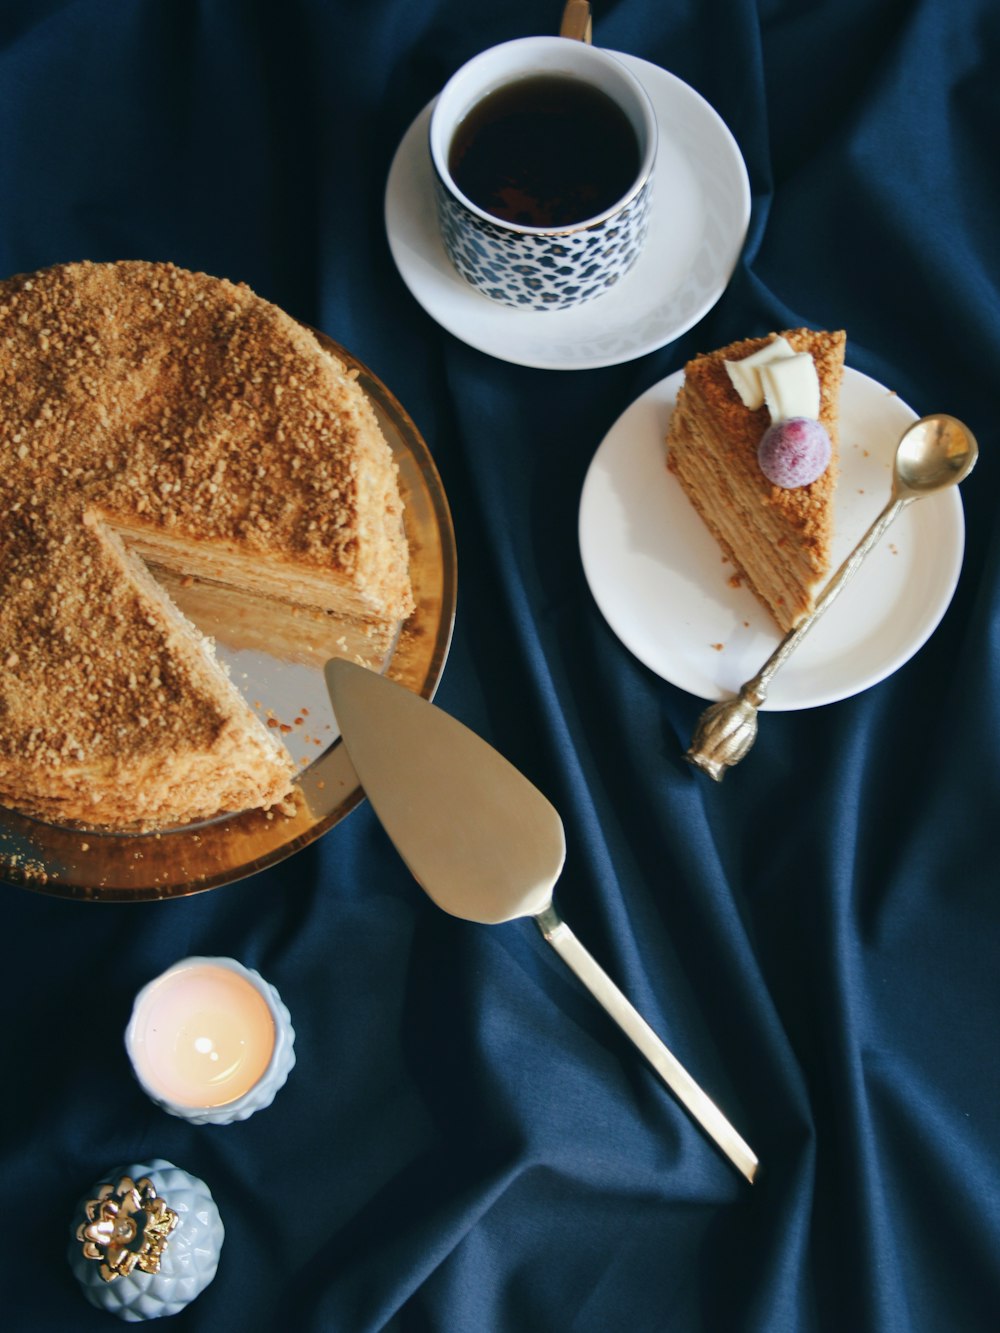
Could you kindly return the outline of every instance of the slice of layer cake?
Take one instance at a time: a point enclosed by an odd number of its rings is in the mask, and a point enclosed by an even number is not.
[[[379,655],[413,607],[396,465],[370,404],[350,372],[293,319],[243,286],[160,263],[68,264],[0,282],[0,720],[0,802],[44,820],[111,828],[169,826],[232,811],[280,803],[291,791],[295,767],[284,747],[227,677],[209,640],[179,611],[156,570],[257,599],[261,632],[266,635],[272,607],[298,606],[351,627]]]
[[[667,433],[667,463],[735,570],[734,577],[747,584],[785,632],[811,610],[829,571],[833,520],[833,502],[838,466],[838,404],[844,366],[846,334],[797,329],[761,338],[743,340],[689,361]],[[752,378],[730,368],[761,351],[778,338],[784,339],[790,352],[811,357],[819,390],[813,413],[830,437],[830,462],[817,478],[804,485],[777,485],[766,477],[757,458],[761,442],[772,423],[772,410],[747,390],[741,397],[742,381]]]

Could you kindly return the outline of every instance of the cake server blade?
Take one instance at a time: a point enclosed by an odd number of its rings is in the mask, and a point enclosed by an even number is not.
[[[458,918],[491,925],[524,917],[532,918],[547,941],[627,1035],[698,1124],[746,1178],[752,1182],[759,1162],[751,1149],[560,918],[551,897],[565,859],[565,837],[560,815],[536,787],[490,745],[448,713],[402,686],[365,668],[339,658],[325,665],[326,680],[341,735],[361,785],[383,827],[418,883],[439,907]]]

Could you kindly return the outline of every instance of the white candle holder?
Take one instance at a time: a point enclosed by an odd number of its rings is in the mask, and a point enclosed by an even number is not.
[[[270,1105],[295,1063],[294,1034],[289,1014],[276,989],[255,971],[230,958],[190,956],[173,965],[138,992],[125,1036],[126,1048],[136,1079],[153,1102],[170,1114],[197,1124],[226,1124],[241,1120]]]

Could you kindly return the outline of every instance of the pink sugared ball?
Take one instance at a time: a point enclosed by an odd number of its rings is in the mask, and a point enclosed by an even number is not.
[[[758,450],[759,465],[767,479],[777,486],[788,489],[801,487],[809,484],[821,476],[829,464],[832,450],[830,438],[826,428],[818,421],[801,416],[776,423],[769,427],[762,438]]]

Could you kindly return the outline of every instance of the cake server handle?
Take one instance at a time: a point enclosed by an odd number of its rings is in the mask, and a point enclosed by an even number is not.
[[[700,1087],[578,939],[551,904],[533,918],[543,936],[634,1044],[692,1117],[751,1184],[758,1168],[758,1158],[717,1106]]]

